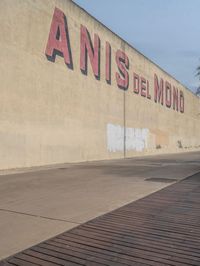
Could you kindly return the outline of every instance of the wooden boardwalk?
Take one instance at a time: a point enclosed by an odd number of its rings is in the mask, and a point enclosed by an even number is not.
[[[62,265],[123,265],[152,265],[150,266],[165,265],[182,266],[187,265],[196,266],[200,266],[200,173],[148,196],[142,199],[129,204],[68,231],[62,234],[19,253],[1,262],[0,265],[7,265],[28,266],[39,265],[43,266]]]

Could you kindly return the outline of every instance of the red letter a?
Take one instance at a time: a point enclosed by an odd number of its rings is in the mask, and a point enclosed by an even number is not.
[[[72,68],[72,62],[70,44],[69,40],[67,23],[66,18],[63,12],[57,8],[55,8],[52,20],[50,31],[45,53],[48,59],[54,62],[55,62],[55,59],[56,55],[60,55],[64,57],[64,60],[67,65]]]

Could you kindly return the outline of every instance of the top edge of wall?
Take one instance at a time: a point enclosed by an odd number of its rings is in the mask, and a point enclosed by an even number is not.
[[[76,3],[72,0],[69,1],[78,8],[80,9],[94,20],[100,24],[109,31],[122,41],[131,48],[150,62],[157,67],[163,72],[171,78],[173,79],[179,84],[184,87],[187,91],[200,100],[200,98],[192,91],[178,80],[172,75],[165,70],[146,56],[141,52],[130,44],[129,42],[124,39],[119,35],[116,33],[111,29],[96,18],[86,10],[82,7]]]

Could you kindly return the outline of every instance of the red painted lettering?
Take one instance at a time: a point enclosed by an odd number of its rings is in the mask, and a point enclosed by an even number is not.
[[[127,56],[123,51],[119,50],[116,53],[116,61],[120,74],[116,72],[116,79],[118,87],[122,89],[127,90],[129,85],[129,75],[127,71],[129,68],[129,60]]]
[[[154,101],[157,102],[161,103],[163,106],[163,79],[160,80],[160,86],[159,83],[158,78],[156,74],[154,74]]]
[[[134,93],[138,94],[139,92],[139,75],[138,75],[135,73],[133,73],[133,89]]]
[[[48,59],[54,62],[55,60],[56,55],[60,55],[64,57],[64,60],[67,65],[72,68],[72,62],[70,44],[68,31],[67,22],[66,18],[63,12],[57,8],[55,8],[52,20],[49,36],[47,44],[45,53]]]
[[[177,90],[174,86],[173,89],[173,109],[177,111],[178,111],[179,100],[178,95],[178,88]]]
[[[165,84],[165,103],[168,108],[172,107],[171,106],[172,93],[171,92],[171,84],[170,83],[166,81]]]
[[[80,57],[80,68],[84,74],[87,74],[87,59],[89,54],[89,57],[90,61],[93,71],[93,72],[96,78],[100,78],[100,40],[97,34],[94,34],[94,45],[92,45],[91,39],[88,31],[87,28],[82,25],[81,26],[81,30]]]
[[[149,81],[147,79],[147,98],[150,99],[151,99],[151,96],[149,90]]]
[[[182,91],[180,91],[180,112],[183,113],[184,113],[184,95]]]
[[[106,76],[106,79],[107,83],[111,84],[111,47],[109,43],[107,41],[106,43],[106,74],[105,72]]]
[[[141,78],[141,96],[146,97],[146,78],[145,80],[142,76]]]

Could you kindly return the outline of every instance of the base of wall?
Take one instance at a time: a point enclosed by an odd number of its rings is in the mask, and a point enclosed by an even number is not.
[[[177,154],[192,153],[199,152],[200,148],[196,149],[188,148],[187,150],[185,149],[178,150],[171,152],[161,152],[163,151],[158,152],[157,150],[154,152],[148,152],[139,156],[137,155],[129,157],[123,158],[111,159],[93,160],[87,161],[73,162],[59,163],[43,165],[27,167],[16,168],[6,169],[1,169],[0,172],[0,176],[4,176],[16,174],[20,174],[29,172],[44,171],[55,169],[70,168],[75,166],[87,164],[87,165],[91,165],[100,163],[106,161],[111,162],[119,160],[124,160],[133,158],[137,159],[141,159],[143,158],[161,156]]]

